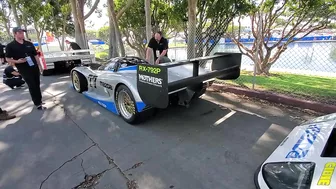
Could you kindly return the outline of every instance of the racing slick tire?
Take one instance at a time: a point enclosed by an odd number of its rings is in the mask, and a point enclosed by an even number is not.
[[[88,90],[88,84],[87,80],[84,75],[83,75],[77,71],[72,71],[71,74],[71,79],[73,87],[78,93],[81,93]]]
[[[140,119],[140,114],[137,110],[136,103],[134,98],[130,90],[127,86],[124,85],[120,85],[116,90],[115,100],[116,104],[117,110],[119,114],[127,123],[134,124],[138,123]]]

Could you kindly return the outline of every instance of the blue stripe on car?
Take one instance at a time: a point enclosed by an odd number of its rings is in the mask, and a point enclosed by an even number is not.
[[[140,112],[146,107],[145,103],[143,102],[136,102],[137,111]]]
[[[118,110],[117,112],[116,104],[114,102],[103,100],[98,99],[91,96],[86,92],[83,92],[84,95],[89,99],[97,103],[108,110],[118,115],[119,115]],[[146,107],[145,103],[141,102],[136,102],[137,111],[140,112]]]
[[[108,110],[118,115],[119,115],[119,114],[116,107],[114,102],[102,100],[95,98],[91,96],[86,92],[83,92],[84,95],[89,99],[97,103]]]
[[[121,68],[117,71],[124,71],[129,70],[127,71],[133,70],[137,70],[137,65],[133,66],[132,66]]]

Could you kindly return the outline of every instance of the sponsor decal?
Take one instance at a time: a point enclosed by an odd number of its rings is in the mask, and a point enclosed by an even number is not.
[[[145,72],[147,72],[153,74],[159,74],[161,72],[161,68],[156,67],[152,67],[143,65],[139,65],[139,70]]]
[[[109,84],[102,81],[98,82],[100,83],[100,85],[107,89],[112,90],[113,90],[113,89],[112,85]]]
[[[309,150],[316,139],[318,134],[319,134],[321,129],[320,126],[316,125],[310,125],[305,131],[304,133],[293,147],[291,151],[287,154],[286,158],[302,158],[306,156],[309,151]]]
[[[139,74],[139,80],[140,82],[145,83],[156,86],[161,87],[162,87],[162,79],[160,78],[155,77],[141,74]]]
[[[334,172],[336,166],[336,162],[329,162],[325,164],[323,171],[318,181],[317,185],[329,186],[331,182],[332,176]]]

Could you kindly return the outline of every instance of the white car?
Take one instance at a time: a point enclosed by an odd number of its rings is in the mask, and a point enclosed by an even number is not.
[[[336,124],[336,113],[334,113],[314,119],[294,128],[291,132],[281,143],[275,150],[256,171],[254,180],[257,188],[260,189],[336,189],[336,178],[335,174],[336,162],[336,132],[335,128]]]

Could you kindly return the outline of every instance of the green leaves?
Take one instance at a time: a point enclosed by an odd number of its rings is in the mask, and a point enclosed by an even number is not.
[[[51,9],[46,9],[51,11],[45,15],[48,20],[48,23],[45,29],[52,32],[57,37],[62,35],[63,33],[63,28],[65,33],[66,34],[70,34],[74,33],[74,27],[73,22],[71,16],[71,6],[69,2],[69,0],[50,0],[47,5]],[[50,15],[51,17],[48,16]]]

